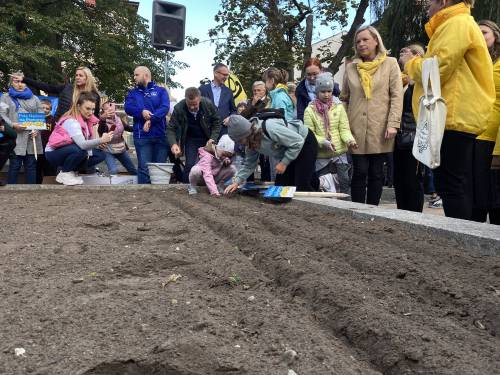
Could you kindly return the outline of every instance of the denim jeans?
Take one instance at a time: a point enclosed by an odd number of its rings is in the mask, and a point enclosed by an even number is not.
[[[424,180],[425,194],[431,194],[436,193],[436,189],[435,187],[433,171],[428,167],[425,166],[424,169],[425,173],[424,174]]]
[[[55,168],[61,167],[63,172],[78,171],[85,162],[87,167],[92,167],[105,160],[105,154],[102,150],[96,149],[92,149],[92,156],[88,157],[88,152],[82,149],[75,144],[70,144],[57,149],[53,151],[46,152],[45,157],[50,164]]]
[[[108,169],[110,175],[117,175],[117,169],[116,160],[118,160],[128,172],[129,174],[133,175],[137,175],[137,170],[130,157],[127,151],[122,152],[124,153],[114,154],[106,152],[106,159],[105,159]]]
[[[150,180],[147,163],[166,163],[168,152],[168,145],[166,137],[155,137],[151,138],[134,138],[134,142],[138,160],[138,184],[151,184]]]
[[[8,174],[8,184],[17,184],[18,175],[21,167],[24,163],[25,180],[26,184],[36,184],[36,160],[34,155],[30,155],[18,156],[17,155],[10,158]]]

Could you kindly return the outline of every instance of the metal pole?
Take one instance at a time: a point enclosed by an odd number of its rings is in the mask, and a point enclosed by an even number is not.
[[[168,73],[169,65],[168,56],[168,52],[169,51],[165,50],[165,57],[164,74],[164,82],[166,86],[167,84]]]

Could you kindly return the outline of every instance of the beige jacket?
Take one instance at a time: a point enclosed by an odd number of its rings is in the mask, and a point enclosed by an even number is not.
[[[403,103],[403,88],[400,70],[397,60],[392,57],[387,57],[385,61],[381,64],[373,77],[373,88],[371,101],[366,99],[355,64],[361,60],[357,59],[347,66],[340,98],[345,104],[347,110],[351,131],[359,147],[358,149],[352,150],[352,154],[375,154],[392,152],[394,147],[394,138],[390,140],[385,140],[385,132],[388,127],[400,128]]]

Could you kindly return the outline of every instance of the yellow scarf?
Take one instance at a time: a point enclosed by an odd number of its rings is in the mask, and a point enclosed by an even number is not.
[[[363,88],[365,95],[368,100],[372,98],[373,76],[376,72],[381,64],[386,60],[387,54],[383,53],[376,58],[372,61],[368,62],[359,62],[356,64],[358,73],[360,78],[361,84]]]
[[[275,89],[280,89],[278,88],[284,89],[288,94],[288,89],[287,85],[280,83],[281,84],[277,84]]]
[[[462,2],[457,4],[443,9],[436,13],[429,21],[425,26],[426,33],[430,39],[438,28],[440,26],[446,21],[450,18],[462,14],[471,14],[470,6],[469,6]]]
[[[402,79],[403,87],[409,84],[410,80],[410,79],[409,75],[404,72],[401,73]]]

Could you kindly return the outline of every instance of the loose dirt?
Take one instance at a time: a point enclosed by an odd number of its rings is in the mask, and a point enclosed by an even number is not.
[[[420,231],[409,232],[402,224],[378,219],[362,221],[328,209],[297,202],[277,206],[246,197],[215,199],[203,194],[189,198],[184,190],[65,191],[3,192],[0,233],[0,374],[157,375],[218,375],[223,374],[286,375],[291,368],[299,375],[400,374],[500,374],[500,257],[480,255],[448,239]],[[25,348],[25,355],[15,356],[15,348]]]

